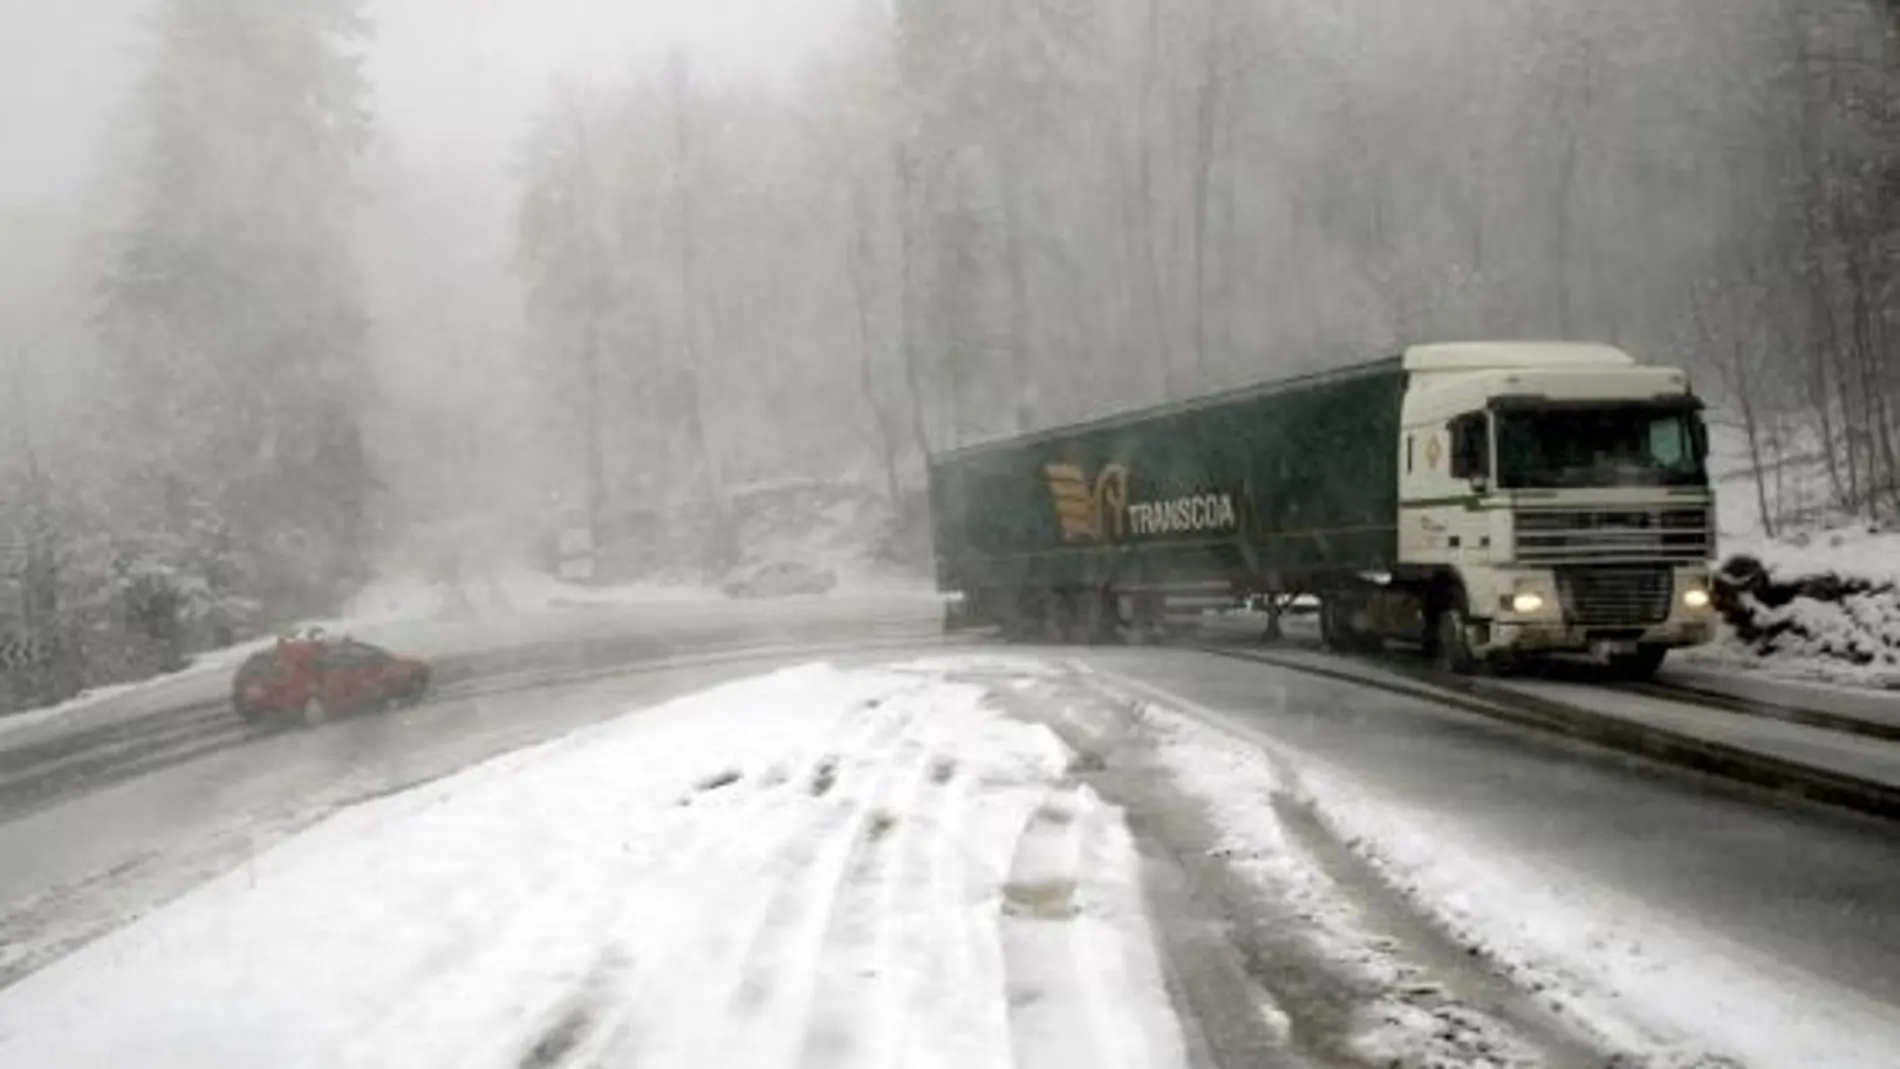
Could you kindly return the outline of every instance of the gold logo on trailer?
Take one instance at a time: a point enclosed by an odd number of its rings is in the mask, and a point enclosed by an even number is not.
[[[1130,502],[1130,469],[1118,463],[1105,466],[1091,483],[1081,466],[1057,462],[1044,467],[1064,541],[1118,541],[1132,535],[1138,538],[1199,533],[1237,529],[1237,511],[1231,494],[1205,493],[1154,502]]]
[[[1064,540],[1071,542],[1121,538],[1124,534],[1128,493],[1129,473],[1125,466],[1118,464],[1106,465],[1091,484],[1081,466],[1064,463],[1053,463],[1046,466],[1045,471]]]

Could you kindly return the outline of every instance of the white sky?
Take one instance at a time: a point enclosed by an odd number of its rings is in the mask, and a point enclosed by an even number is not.
[[[841,0],[371,0],[381,28],[373,73],[382,92],[381,113],[404,155],[469,149],[485,157],[515,141],[523,116],[539,102],[556,77],[604,78],[638,65],[660,61],[675,44],[686,46],[699,67],[723,72],[777,74],[799,61],[824,38]]]
[[[827,35],[830,17],[844,0],[368,0],[379,30],[370,70],[377,83],[379,116],[402,157],[485,170],[504,168],[523,119],[557,76],[597,78],[661,57],[675,44],[683,44],[707,71],[777,73],[796,62]],[[98,163],[105,125],[119,109],[147,51],[138,20],[153,0],[0,0],[0,205],[45,205],[71,199],[91,178]]]

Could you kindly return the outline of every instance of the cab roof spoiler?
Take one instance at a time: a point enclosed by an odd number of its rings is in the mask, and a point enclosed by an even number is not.
[[[1487,409],[1496,412],[1535,410],[1575,410],[1611,407],[1641,407],[1674,412],[1703,411],[1706,406],[1702,399],[1694,394],[1683,392],[1657,394],[1647,399],[1635,398],[1608,399],[1604,398],[1556,398],[1542,394],[1510,394],[1494,396],[1487,401]]]

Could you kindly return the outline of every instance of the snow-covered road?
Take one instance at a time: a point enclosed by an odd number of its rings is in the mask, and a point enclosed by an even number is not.
[[[1184,650],[951,651],[859,653],[689,694],[734,674],[733,666],[415,712],[425,720],[343,724],[220,757],[218,802],[242,818],[263,816],[275,768],[309,801],[346,768],[361,790],[330,799],[323,822],[238,863],[219,878],[0,991],[0,1065],[206,1065],[1259,1066],[1649,1066],[1658,1067],[1899,1065],[1900,855],[1884,828],[1799,808],[1409,699]],[[99,796],[27,821],[56,847],[55,819],[94,804],[101,823],[139,810],[139,798]],[[160,776],[112,789],[156,789]]]
[[[1156,650],[1092,652],[1084,660],[1153,702],[1193,713],[1192,721],[1262,752],[1283,814],[1302,813],[1326,841],[1350,844],[1351,855],[1411,911],[1603,1046],[1641,1054],[1656,1065],[1891,1066],[1900,1057],[1900,846],[1887,826],[1796,803],[1783,807],[1772,796],[1400,696],[1326,679],[1179,658]]]
[[[1072,753],[1047,730],[1012,720],[985,704],[986,691],[923,672],[847,672],[820,664],[726,687],[501,759],[423,788],[356,808],[8,990],[0,1001],[0,1061],[21,1065],[741,1065],[1182,1065],[1184,1053],[1147,929],[1132,838],[1118,816],[1068,775]]]

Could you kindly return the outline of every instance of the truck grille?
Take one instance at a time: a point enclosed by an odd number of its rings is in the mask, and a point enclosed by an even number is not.
[[[1557,581],[1562,604],[1570,620],[1576,624],[1588,626],[1640,626],[1663,622],[1669,614],[1673,592],[1672,572],[1666,567],[1622,568],[1618,567],[1558,568]]]
[[[1515,515],[1515,560],[1530,563],[1705,562],[1713,555],[1711,512],[1705,507],[1636,509],[1518,511]]]

